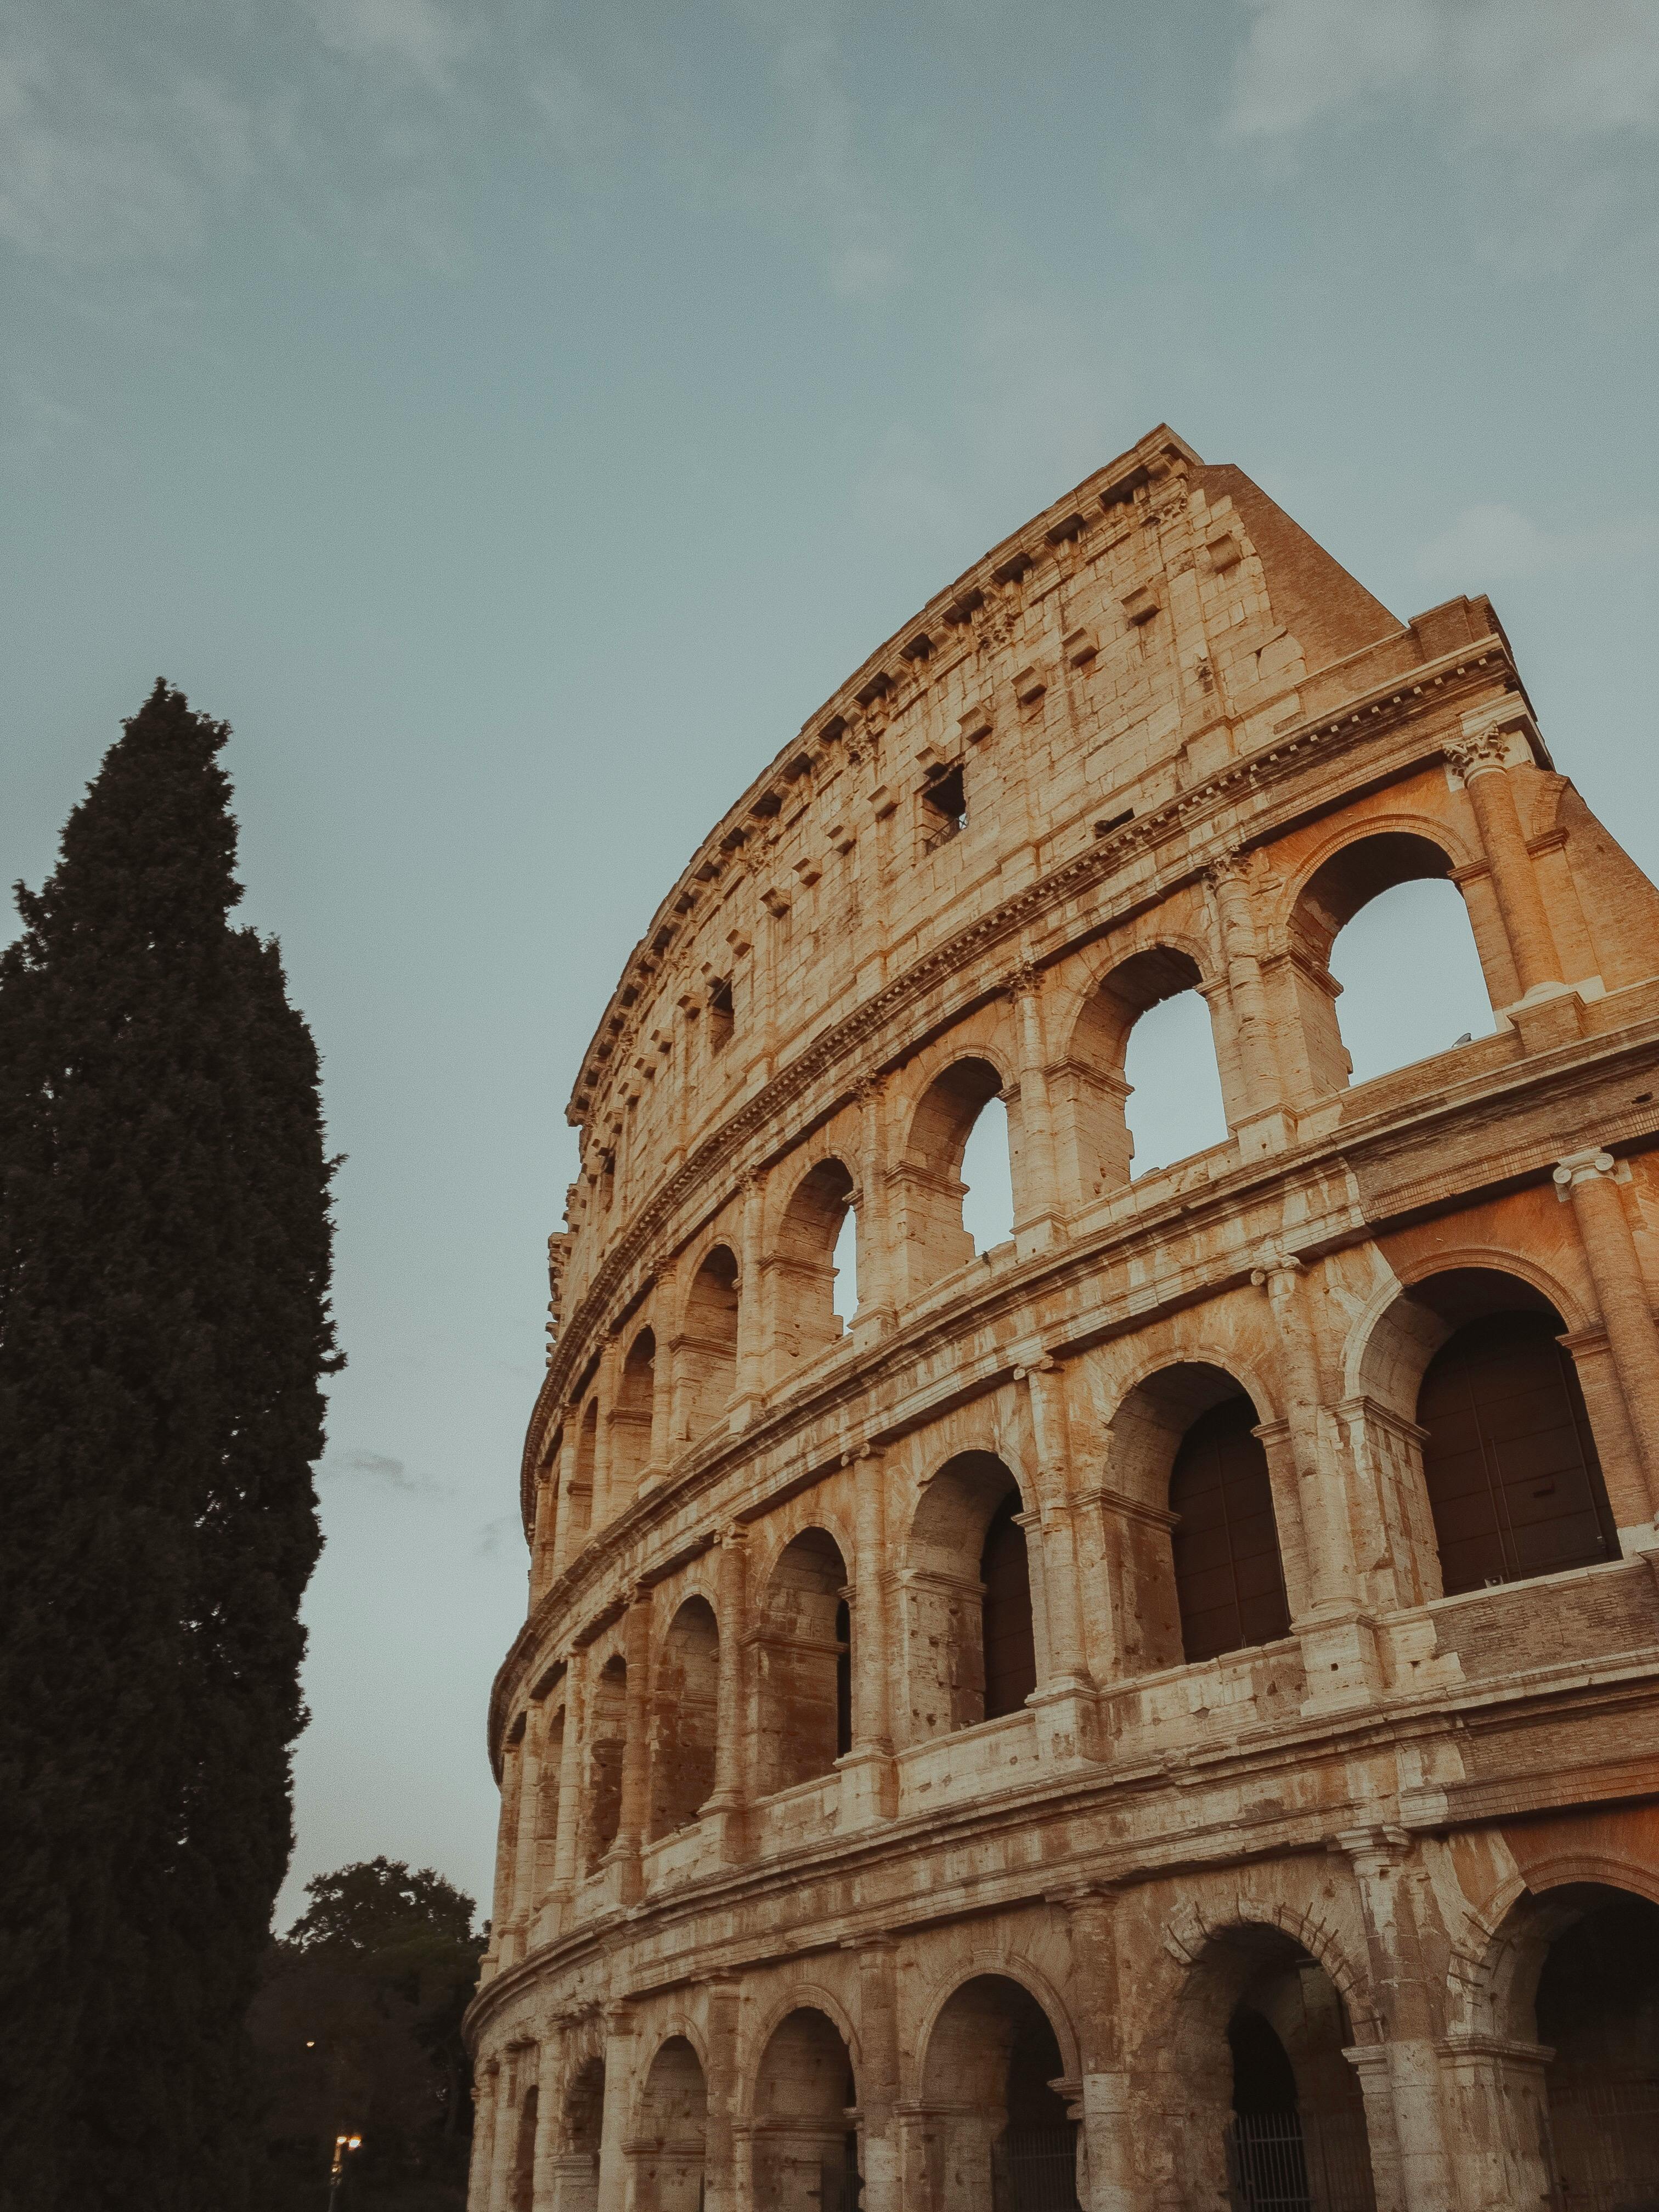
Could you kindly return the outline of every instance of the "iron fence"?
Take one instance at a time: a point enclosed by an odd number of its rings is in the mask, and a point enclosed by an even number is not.
[[[1556,2212],[1659,2212],[1659,2081],[1553,2084],[1549,2093],[1549,2118],[1554,2168]]]
[[[1079,2212],[1076,2187],[1077,2130],[1073,2125],[1051,2128],[1006,2130],[993,2148],[993,2212]]]
[[[1363,2112],[1302,2115],[1296,2108],[1234,2115],[1226,2134],[1229,2188],[1233,2212],[1375,2212],[1375,2196]]]

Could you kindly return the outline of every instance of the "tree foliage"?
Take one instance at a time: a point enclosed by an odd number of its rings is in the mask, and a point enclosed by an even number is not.
[[[267,2160],[262,2202],[270,2212],[299,2212],[315,2203],[337,2133],[360,2133],[364,2148],[352,2160],[342,2205],[368,2212],[461,2212],[471,2124],[470,2062],[460,2034],[461,2020],[475,1987],[484,1938],[473,1933],[474,1901],[433,1871],[379,1857],[313,1878],[306,1887],[311,1902],[284,1939],[272,1947],[250,2020],[265,2094],[264,2127]]]
[[[7,1469],[8,1538],[0,1553],[0,2201],[30,2212],[236,2212],[246,2202],[252,2077],[243,2025],[291,1845],[290,1749],[301,1724],[299,1604],[319,1547],[311,1468],[322,1447],[321,1376],[337,1364],[327,1300],[331,1237],[314,1044],[288,997],[276,945],[228,921],[240,896],[228,781],[217,758],[229,732],[160,682],[68,820],[57,867],[38,894],[17,887],[23,932],[0,957],[0,1454]]]

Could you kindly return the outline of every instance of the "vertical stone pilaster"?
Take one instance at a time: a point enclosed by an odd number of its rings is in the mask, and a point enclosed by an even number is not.
[[[1206,872],[1215,906],[1223,969],[1237,1046],[1241,1092],[1234,1118],[1247,1152],[1282,1149],[1291,1133],[1281,1105],[1287,1087],[1276,1048],[1274,1027],[1262,975],[1251,906],[1249,855],[1235,852],[1215,862]]]
[[[890,1940],[878,1937],[856,1947],[860,1977],[860,2032],[861,2075],[859,2086],[864,2212],[905,2212],[896,2112],[901,2087],[895,1950]]]
[[[885,1087],[878,1077],[860,1084],[857,1094],[860,1115],[860,1199],[857,1225],[858,1304],[852,1328],[855,1340],[861,1347],[892,1328],[895,1316],[890,1197],[888,1187],[888,1154]]]
[[[667,1324],[668,1316],[678,1310],[678,1268],[674,1261],[662,1257],[654,1267],[655,1287],[653,1309],[656,1344],[648,1465],[641,1485],[641,1492],[665,1481],[673,1460],[673,1419],[677,1335]]]
[[[722,1977],[708,1983],[706,2038],[708,2061],[704,2181],[704,2212],[736,2212],[738,2202],[735,2125],[738,2097],[738,2045],[740,1990],[737,1982]]]
[[[881,1454],[866,1445],[845,1455],[843,1462],[855,1468],[854,1553],[850,1611],[853,1649],[853,1731],[850,1752],[839,1762],[842,1783],[841,1818],[843,1826],[860,1826],[872,1820],[890,1816],[897,1808],[890,1712],[890,1577],[887,1570],[884,1488],[885,1462]]]
[[[518,2127],[525,2067],[523,2045],[516,2044],[508,2046],[498,2077],[498,2092],[486,2212],[510,2212],[514,2170],[518,2148]]]
[[[582,1748],[585,1729],[585,1685],[586,1654],[582,1647],[573,1645],[568,1653],[565,1679],[565,1732],[562,1752],[560,1794],[554,1857],[553,1893],[560,1918],[565,1917],[576,1883],[580,1813]]]
[[[765,1354],[772,1333],[769,1307],[773,1273],[762,1262],[765,1188],[763,1177],[750,1172],[741,1180],[742,1204],[739,1238],[739,1271],[738,1335],[734,1419],[741,1425],[751,1419],[763,1401]]]
[[[718,1821],[720,1858],[731,1863],[746,1854],[749,1781],[747,1761],[749,1734],[745,1675],[748,1649],[747,1531],[735,1523],[722,1532],[717,1569],[716,1596],[719,1636],[714,1788],[704,1808],[704,1816]]]
[[[628,2184],[627,2123],[632,2100],[635,2028],[629,2007],[625,2000],[612,2003],[605,2012],[605,2078],[603,2118],[596,2212],[627,2212]]]
[[[645,1586],[637,1586],[631,1594],[623,1632],[627,1672],[625,1695],[625,1731],[621,1776],[618,1830],[606,1858],[618,1902],[631,1903],[637,1899],[641,1885],[640,1855],[648,1821],[650,1783],[651,1592]]]
[[[1642,1487],[1639,1492],[1612,1466],[1604,1470],[1621,1493],[1613,1500],[1622,1545],[1628,1553],[1652,1549],[1659,1541],[1654,1525],[1659,1498],[1659,1336],[1631,1225],[1619,1188],[1617,1164],[1611,1154],[1593,1146],[1567,1156],[1553,1171],[1559,1199],[1571,1205],[1637,1450]]]
[[[1503,732],[1489,728],[1447,744],[1447,758],[1462,776],[1473,811],[1523,999],[1564,989],[1560,960],[1522,823],[1506,761],[1507,742]]]
[[[501,1755],[501,1803],[489,1940],[486,1958],[486,1970],[511,1964],[510,1924],[513,1910],[520,1797],[522,1741],[510,1739],[503,1743]]]
[[[515,1954],[521,1956],[530,1945],[539,1808],[543,1738],[547,1719],[541,1707],[532,1705],[528,1711],[520,1755],[509,1921],[515,1936]]]
[[[1334,1840],[1352,1867],[1364,1917],[1371,1982],[1384,2022],[1384,2046],[1397,2151],[1401,2212],[1445,2212],[1456,2204],[1437,2044],[1443,2031],[1444,1978],[1425,1957],[1411,1837],[1403,1830],[1378,1826],[1346,1831]]]
[[[1024,1259],[1052,1244],[1062,1233],[1065,1206],[1059,1190],[1053,1115],[1047,1077],[1047,1054],[1038,970],[1031,961],[1021,959],[1012,971],[1006,987],[1014,1011],[1018,1070],[1020,1143],[1014,1236],[1018,1255]],[[1073,1203],[1081,1194],[1069,1194]]]
[[[492,2057],[477,2067],[472,2092],[475,2114],[470,2157],[467,2198],[468,2212],[489,2212],[489,2200],[493,2179],[493,2159],[501,2069],[499,2059]]]
[[[1059,1899],[1066,1911],[1072,1960],[1071,1996],[1079,2038],[1080,2093],[1084,2152],[1080,2175],[1084,2212],[1139,2212],[1130,2079],[1126,2065],[1119,1950],[1120,1896],[1108,1886],[1091,1885],[1062,1894]]]
[[[563,2029],[555,2023],[544,2031],[538,2057],[537,2075],[538,2095],[533,2172],[532,2212],[556,2212],[556,2168],[561,2118],[559,2094],[562,2074]]]
[[[622,1353],[618,1340],[612,1335],[605,1341],[594,1389],[599,1407],[596,1427],[590,1529],[597,1533],[613,1515],[610,1474],[613,1447],[612,1423],[617,1404]]]

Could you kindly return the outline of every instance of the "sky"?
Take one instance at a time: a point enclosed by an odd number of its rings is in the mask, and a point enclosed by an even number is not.
[[[310,1875],[375,1852],[435,1867],[487,1899],[496,1812],[483,1735],[488,1686],[525,1604],[516,1469],[544,1360],[544,1248],[574,1164],[563,1103],[622,960],[702,832],[860,660],[982,551],[1159,422],[1252,475],[1402,617],[1462,591],[1492,593],[1557,757],[1650,873],[1659,870],[1648,671],[1659,556],[1659,0],[919,0],[906,7],[756,0],[581,7],[491,0],[11,0],[0,35],[1,875],[40,881],[64,817],[158,673],[230,722],[248,919],[276,935],[320,1046],[338,1181],[337,1316],[349,1364],[333,1389],[297,1788],[298,1847],[279,1925]],[[1361,1073],[1490,1023],[1430,890],[1409,911],[1360,917],[1338,949]],[[1180,1152],[1206,1053],[1178,1001],[1136,1033],[1138,1167]]]

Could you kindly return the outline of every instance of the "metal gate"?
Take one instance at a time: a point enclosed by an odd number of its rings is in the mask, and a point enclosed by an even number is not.
[[[1586,2082],[1549,2091],[1549,2121],[1553,2144],[1557,2212],[1659,2212],[1659,2082]]]
[[[1225,2136],[1229,2187],[1232,2212],[1375,2212],[1375,2193],[1363,2112],[1302,2115],[1296,2108],[1234,2115]]]
[[[1006,2130],[992,2148],[994,2212],[1079,2212],[1076,2187],[1077,2130],[1067,2124],[1058,2128]]]

